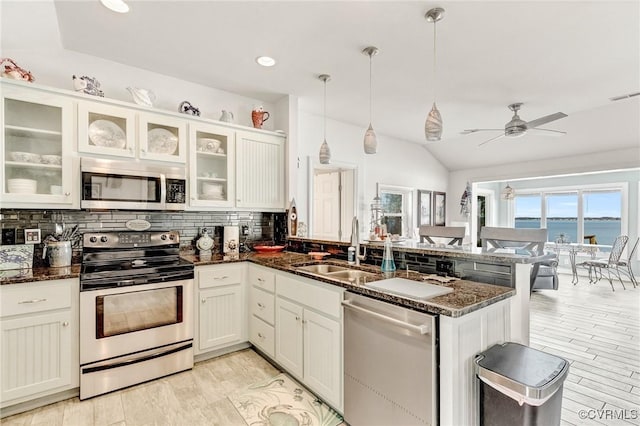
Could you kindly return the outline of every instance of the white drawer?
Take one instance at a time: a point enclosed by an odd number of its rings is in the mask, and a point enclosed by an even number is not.
[[[228,264],[226,265],[214,265],[198,266],[196,270],[199,288],[207,288],[242,283],[242,274],[243,264]]]
[[[273,293],[275,290],[275,274],[274,272],[264,268],[252,265],[250,265],[249,272],[249,283],[254,286],[269,291]]]
[[[277,295],[284,297],[317,310],[317,311],[336,318],[340,318],[342,309],[341,303],[344,290],[339,287],[287,273],[279,273],[277,276]]]
[[[260,319],[252,315],[250,321],[250,342],[260,349],[266,354],[273,358],[275,357],[275,334],[274,327],[266,323]]]
[[[71,306],[71,290],[74,279],[57,280],[5,285],[0,286],[1,314],[3,317],[7,316],[25,314],[72,307]]]
[[[273,325],[275,318],[275,299],[274,294],[253,286],[251,287],[250,308],[250,314],[254,315]]]

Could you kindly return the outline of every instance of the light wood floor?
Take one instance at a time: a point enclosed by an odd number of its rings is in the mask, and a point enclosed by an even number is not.
[[[562,418],[562,425],[605,424],[640,424],[640,288],[634,289],[631,283],[625,283],[627,290],[623,290],[619,282],[614,282],[616,292],[612,291],[607,279],[591,285],[583,276],[576,286],[572,285],[570,275],[561,275],[559,291],[542,291],[534,293],[531,300],[531,347],[565,358],[571,363],[569,376],[564,384]],[[592,411],[589,419],[580,418],[581,410],[602,410],[606,413],[611,413],[608,418],[592,418],[598,414]],[[621,412],[626,419],[612,418]]]
[[[227,396],[256,382],[279,374],[278,370],[252,350],[248,349],[206,361],[197,363],[193,370],[181,373],[84,401],[74,398],[0,420],[3,426],[26,425],[68,426],[135,425],[169,425],[246,426],[245,422],[228,399]]]

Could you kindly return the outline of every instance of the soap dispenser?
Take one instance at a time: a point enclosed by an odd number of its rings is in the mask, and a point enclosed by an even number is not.
[[[385,273],[394,272],[396,268],[393,256],[393,252],[391,239],[388,234],[384,243],[384,251],[383,258],[381,266],[381,271]]]

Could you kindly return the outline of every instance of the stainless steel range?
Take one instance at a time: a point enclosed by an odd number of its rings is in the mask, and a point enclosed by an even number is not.
[[[83,237],[82,270],[80,280],[80,400],[177,372],[193,368],[193,287],[194,265],[179,258],[179,235],[177,231],[157,231],[85,233]]]

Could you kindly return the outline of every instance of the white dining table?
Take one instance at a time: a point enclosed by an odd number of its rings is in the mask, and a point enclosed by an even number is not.
[[[576,259],[578,253],[585,253],[590,255],[591,259],[595,259],[598,253],[603,251],[603,249],[611,249],[611,245],[577,243],[561,243],[549,242],[545,244],[545,249],[553,251],[559,255],[564,252],[568,253],[572,272],[572,283],[575,285],[578,281],[578,277]]]

